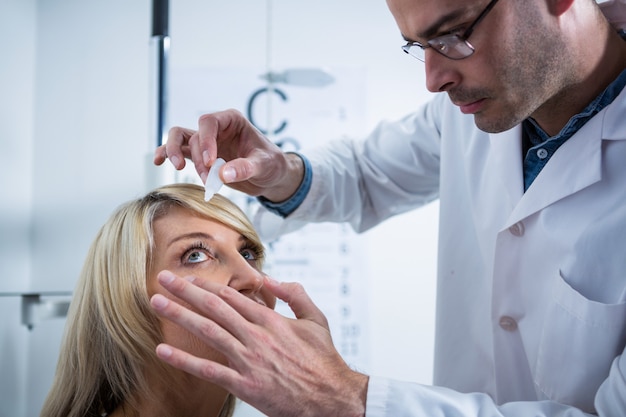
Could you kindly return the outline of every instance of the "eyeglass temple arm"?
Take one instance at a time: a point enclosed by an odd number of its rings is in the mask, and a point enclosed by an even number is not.
[[[474,29],[479,22],[488,14],[490,10],[494,7],[498,0],[492,0],[483,11],[476,19],[472,24],[463,34],[462,39],[466,40],[470,37]]]

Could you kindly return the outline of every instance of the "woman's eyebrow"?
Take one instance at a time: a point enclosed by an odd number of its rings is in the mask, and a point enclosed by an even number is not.
[[[249,239],[242,235],[240,235],[238,240],[240,244],[239,249],[246,247],[247,245],[251,245],[253,244],[252,240]],[[255,244],[254,246],[256,246]]]
[[[168,246],[170,246],[177,242],[177,241],[189,239],[201,239],[210,240],[214,241],[216,239],[211,235],[206,233],[200,232],[193,232],[184,234],[174,237],[168,244]]]

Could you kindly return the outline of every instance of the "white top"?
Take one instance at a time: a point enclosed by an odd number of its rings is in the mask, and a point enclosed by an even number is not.
[[[383,123],[362,142],[337,141],[307,154],[313,167],[313,185],[304,203],[285,221],[262,209],[256,219],[260,232],[267,237],[297,228],[307,221],[347,221],[360,232],[392,216],[440,198],[440,223],[436,337],[434,387],[372,377],[368,387],[367,416],[526,417],[556,416],[558,410],[568,409],[568,417],[583,416],[585,412],[614,417],[626,417],[626,251],[626,90],[611,104],[590,120],[554,154],[525,194],[523,188],[520,126],[500,134],[488,134],[476,129],[472,115],[463,115],[443,94],[399,123]]]

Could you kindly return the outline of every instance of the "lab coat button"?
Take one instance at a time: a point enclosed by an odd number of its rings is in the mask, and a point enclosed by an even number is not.
[[[525,232],[524,224],[521,222],[519,222],[509,227],[509,232],[513,235],[517,237],[520,237],[524,235],[524,230]]]
[[[502,329],[508,331],[515,331],[517,328],[517,322],[512,318],[508,316],[502,316],[499,321],[499,324]]]
[[[541,148],[537,150],[537,157],[542,160],[546,158],[548,156],[548,152],[546,149],[542,148]]]

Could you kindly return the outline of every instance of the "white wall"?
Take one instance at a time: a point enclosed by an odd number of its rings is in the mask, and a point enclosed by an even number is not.
[[[36,2],[32,0],[0,0],[0,37],[3,41],[3,55],[0,61],[0,144],[2,159],[0,166],[0,416],[23,416],[26,408],[26,395],[27,357],[21,354],[27,344],[27,330],[19,323],[20,298],[6,295],[22,291],[28,286],[30,267],[30,228],[32,167],[31,162],[34,119],[33,115],[36,19]]]
[[[425,89],[423,65],[402,52],[400,46],[404,43],[384,0],[321,0],[313,2],[286,0],[271,0],[271,29],[269,59],[272,68],[281,69],[296,67],[343,67],[364,68],[367,72],[367,99],[368,121],[361,132],[369,132],[381,119],[396,119],[411,111],[431,96]],[[395,218],[367,233],[369,251],[367,256],[370,264],[371,364],[368,372],[427,383],[431,381],[433,339],[437,209],[436,203],[417,211]],[[223,66],[266,65],[268,57],[266,46],[266,1],[233,0],[229,2],[171,2],[172,66]]]
[[[0,266],[0,291],[21,291],[27,282],[30,267],[29,234],[31,206],[32,160],[34,117],[33,107],[34,101],[35,53],[36,40],[35,1],[7,0],[0,0],[0,39],[3,39],[3,57],[0,62],[0,141],[3,156],[0,171],[0,244],[2,248]]]
[[[34,169],[33,186],[34,208],[33,286],[41,290],[57,290],[73,286],[89,244],[98,228],[116,205],[143,192],[143,156],[152,144],[148,137],[150,70],[149,64],[150,2],[117,0],[105,1],[60,0],[38,2],[38,31],[37,44]]]
[[[118,204],[145,191],[144,158],[153,148],[154,139],[150,137],[151,64],[149,35],[151,0],[97,2],[92,0],[0,0],[0,39],[5,39],[5,56],[0,63],[0,142],[4,159],[0,167],[0,291],[64,291],[73,288],[88,246],[99,227]],[[423,86],[423,65],[400,52],[402,40],[383,0],[273,0],[270,60],[273,67],[324,66],[358,67],[367,69],[368,120],[362,131],[369,131],[380,118],[397,119],[428,98]],[[437,208],[435,204],[385,223],[368,233],[370,280],[371,373],[420,382],[430,382],[433,330]],[[268,56],[266,37],[266,1],[246,0],[220,2],[171,0],[171,65],[182,67],[229,67],[266,65]],[[24,358],[6,359],[7,339],[12,351],[28,342],[19,324],[19,311],[6,312],[0,299],[0,312],[11,325],[0,323],[0,371],[0,389],[12,385],[18,394],[26,378],[46,386],[51,377],[48,369],[41,375],[41,362],[56,362],[58,342],[44,348],[38,361],[20,365]],[[26,399],[17,394],[13,409],[0,404],[0,417],[32,417],[21,405]]]

